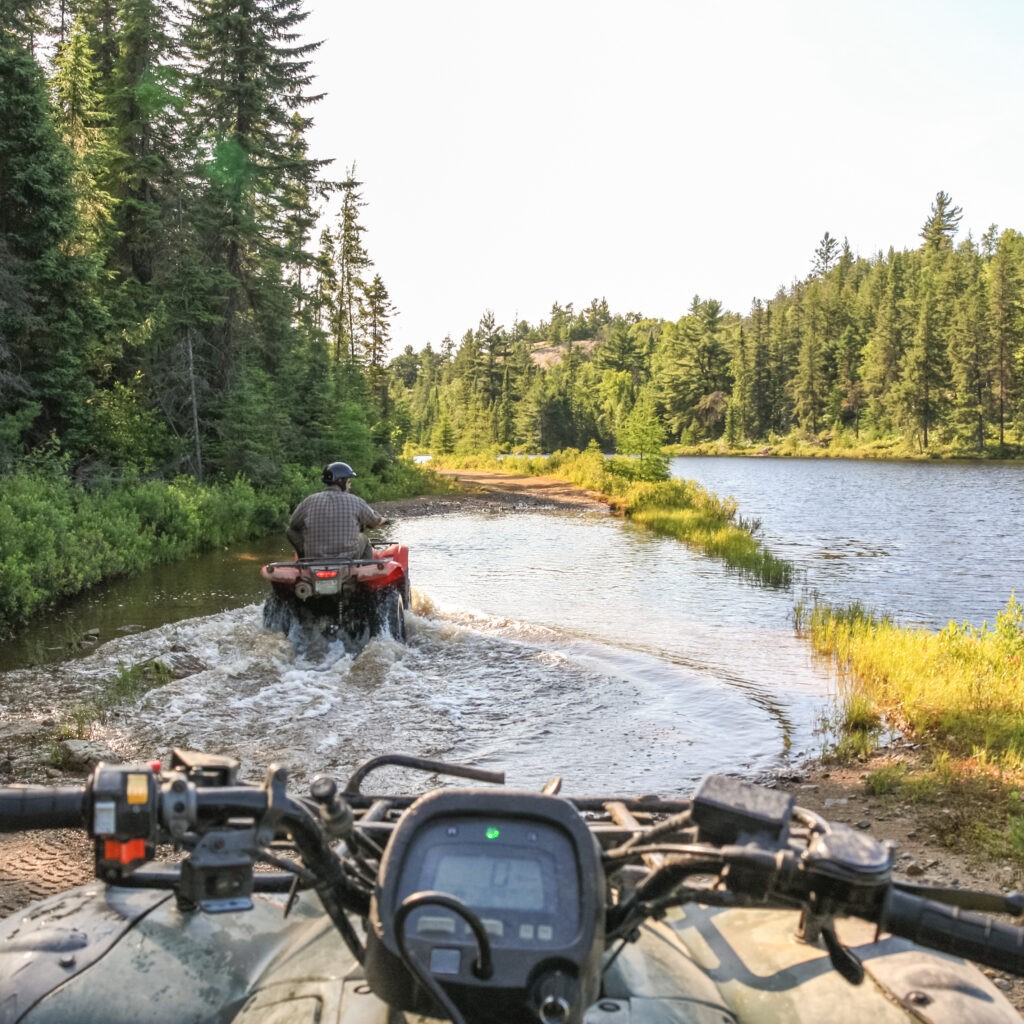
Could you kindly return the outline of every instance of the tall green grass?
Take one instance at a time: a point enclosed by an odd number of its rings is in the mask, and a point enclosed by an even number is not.
[[[773,556],[755,537],[759,524],[742,520],[734,499],[722,499],[690,480],[669,480],[664,459],[606,458],[595,446],[583,451],[568,449],[546,457],[512,456],[499,460],[492,457],[456,461],[446,458],[443,465],[459,468],[483,468],[527,476],[553,475],[583,489],[604,495],[610,504],[634,523],[660,535],[672,537],[771,587],[789,587],[793,571],[792,563]]]
[[[895,758],[868,774],[864,783],[871,792],[918,805],[917,815],[944,844],[971,854],[1009,860],[1024,869],[1024,637],[1024,609],[1013,594],[992,625],[949,624],[940,631],[902,628],[858,605],[838,609],[823,605],[797,609],[797,626],[807,632],[816,651],[835,659],[841,677],[839,701],[832,723],[838,735],[833,753],[838,757],[870,754],[886,724],[914,737],[916,754],[913,764]]]
[[[857,605],[841,609],[819,604],[797,625],[805,625],[815,650],[833,657],[841,672],[841,701],[868,705],[873,712],[939,750],[978,762],[990,762],[1015,773],[1024,770],[1024,607],[1012,594],[1005,608],[996,614],[995,622],[978,627],[950,622],[945,629],[935,632],[914,628],[904,628]]]

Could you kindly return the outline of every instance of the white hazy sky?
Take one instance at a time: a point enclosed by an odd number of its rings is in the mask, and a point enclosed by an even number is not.
[[[936,192],[945,190],[964,211],[960,234],[978,238],[992,224],[1024,231],[1024,3],[1019,0],[365,0],[307,0],[306,36],[324,42],[316,57],[317,88],[328,95],[313,111],[312,152],[334,159],[337,178],[354,162],[363,184],[365,243],[399,313],[392,323],[393,350],[460,337],[491,309],[500,324],[547,319],[554,301],[581,309],[595,297],[606,298],[613,312],[677,319],[696,293],[741,313],[809,272],[814,250],[826,230],[867,258],[888,247],[915,248]]]

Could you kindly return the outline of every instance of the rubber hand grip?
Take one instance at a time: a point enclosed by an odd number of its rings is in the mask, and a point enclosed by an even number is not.
[[[86,791],[84,787],[13,786],[0,789],[0,832],[15,832],[28,829],[81,828],[85,825],[85,801]]]
[[[1020,975],[1024,974],[1024,928],[973,912],[951,907],[892,888],[887,897],[880,922],[881,929],[912,940],[920,945],[956,955],[991,967]]]

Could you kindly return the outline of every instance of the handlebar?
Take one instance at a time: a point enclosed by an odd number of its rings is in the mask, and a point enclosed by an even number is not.
[[[985,964],[996,969],[1019,974],[1024,970],[1024,928],[999,921],[985,915],[949,906],[892,888],[886,898],[879,923],[880,929],[905,938],[924,946]]]
[[[709,905],[803,908],[813,938],[822,933],[835,964],[833,919],[856,915],[897,936],[1001,970],[1024,975],[1024,928],[976,912],[997,909],[1020,915],[1024,898],[930,890],[892,880],[892,852],[862,833],[829,823],[793,805],[793,799],[735,780],[710,776],[691,800],[583,798],[574,800],[537,793],[532,798],[568,806],[584,829],[583,838],[600,849],[600,868],[618,895],[611,901],[600,877],[581,879],[603,912],[604,943],[633,937],[639,924],[672,906],[695,900]],[[271,767],[262,785],[238,782],[232,759],[175,751],[170,771],[100,764],[85,787],[15,786],[0,790],[0,832],[83,827],[96,839],[97,876],[122,885],[174,885],[184,906],[205,905],[203,893],[222,892],[217,883],[229,880],[231,909],[254,891],[253,864],[262,860],[278,870],[275,886],[290,873],[294,884],[314,889],[347,944],[359,960],[365,952],[347,914],[366,920],[394,834],[417,797],[377,797],[360,792],[368,773],[384,764],[492,783],[503,783],[502,774],[403,755],[384,755],[359,766],[343,788],[326,776],[314,778],[309,797],[289,796],[285,769]],[[158,844],[183,846],[188,855],[181,871],[151,871]],[[456,805],[463,794],[477,813],[490,813],[498,798],[479,788],[448,791]],[[298,863],[280,854],[283,847],[298,854]]]
[[[0,833],[34,829],[82,828],[86,823],[87,805],[87,789],[83,787],[50,787],[31,785],[0,789]]]

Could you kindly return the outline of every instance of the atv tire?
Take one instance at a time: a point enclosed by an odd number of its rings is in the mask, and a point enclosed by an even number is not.
[[[377,628],[375,632],[379,635],[389,635],[393,639],[404,643],[406,638],[405,621],[405,603],[401,593],[396,587],[390,587],[380,593],[378,598],[377,615]]]
[[[293,603],[279,596],[276,592],[272,592],[266,600],[263,609],[263,625],[266,630],[283,633],[287,636],[290,632],[295,621],[295,615]]]

